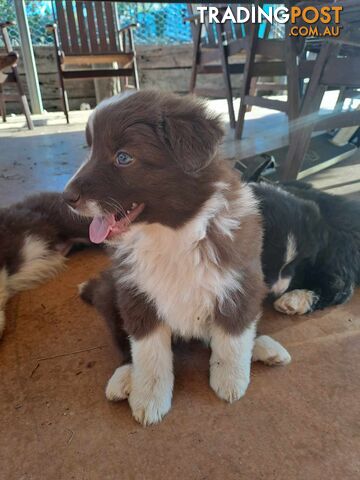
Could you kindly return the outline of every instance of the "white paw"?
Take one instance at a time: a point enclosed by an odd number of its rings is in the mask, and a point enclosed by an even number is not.
[[[156,385],[151,388],[135,388],[130,392],[129,401],[133,416],[136,420],[144,426],[159,423],[162,419],[169,411],[171,407],[172,393],[172,385],[168,386],[162,385]]]
[[[318,296],[313,292],[309,290],[303,290],[297,289],[284,294],[274,302],[274,308],[278,311],[285,314],[289,315],[293,315],[297,314],[302,315],[311,311],[312,311],[312,307],[318,298]]]
[[[253,361],[260,361],[268,365],[283,365],[287,364],[291,362],[291,357],[287,350],[278,342],[266,335],[263,335],[256,338],[255,340],[252,358]]]
[[[224,400],[231,403],[241,398],[245,393],[248,387],[250,379],[250,375],[244,372],[234,365],[227,366],[219,361],[214,361],[210,367],[210,386],[219,397]]]
[[[131,382],[132,364],[126,364],[116,369],[114,373],[108,382],[105,392],[106,398],[111,401],[118,401],[126,399],[129,395],[131,390]]]

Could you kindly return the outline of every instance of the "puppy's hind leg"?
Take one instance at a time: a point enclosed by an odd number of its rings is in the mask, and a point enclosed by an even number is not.
[[[8,275],[5,268],[0,269],[0,338],[1,338],[5,329],[5,325],[6,321],[5,316],[5,306],[7,301],[9,297],[9,292],[7,286],[7,281]]]
[[[280,365],[285,365],[291,362],[291,357],[288,352],[281,344],[270,337],[265,335],[261,335],[255,339],[254,347],[252,357],[252,361],[260,361],[266,364],[271,366]]]
[[[121,363],[127,363],[131,361],[131,356],[129,338],[123,327],[123,322],[116,301],[116,288],[114,279],[110,271],[104,271],[99,277],[91,279],[83,283],[78,286],[79,294],[83,301],[88,304],[94,306],[104,319],[110,328],[113,339],[121,355]]]

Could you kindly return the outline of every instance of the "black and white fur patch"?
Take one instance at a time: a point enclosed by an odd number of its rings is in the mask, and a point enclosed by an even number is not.
[[[302,182],[289,182],[277,187],[266,183],[254,183],[250,184],[261,205],[265,230],[262,259],[265,280],[273,297],[277,298],[273,306],[279,311],[288,314],[303,314],[330,306],[344,303],[352,296],[355,286],[360,284],[360,202],[321,192]]]
[[[0,209],[0,338],[5,328],[5,307],[7,300],[17,292],[28,289],[54,275],[63,267],[66,255],[76,243],[89,243],[88,238],[89,221],[72,213],[62,198],[61,193],[49,192],[31,196],[20,202],[9,207]]]

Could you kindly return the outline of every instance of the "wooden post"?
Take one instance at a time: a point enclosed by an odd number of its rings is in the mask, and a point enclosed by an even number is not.
[[[43,113],[43,108],[41,95],[37,72],[33,49],[32,46],[29,27],[26,15],[25,4],[24,0],[16,0],[14,3],[21,42],[21,48],[28,87],[32,110],[33,113],[39,114]]]

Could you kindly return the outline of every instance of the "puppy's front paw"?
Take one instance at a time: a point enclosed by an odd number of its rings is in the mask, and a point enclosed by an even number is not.
[[[278,342],[266,335],[263,335],[256,338],[255,340],[252,358],[253,361],[260,361],[268,365],[274,366],[277,365],[284,365],[290,363],[291,357],[287,350]]]
[[[274,308],[278,311],[285,314],[290,315],[296,315],[294,314],[302,315],[312,311],[314,304],[318,301],[318,296],[313,292],[309,290],[303,290],[297,289],[288,292],[284,294],[274,302]]]
[[[147,388],[145,385],[143,389],[134,387],[129,396],[129,402],[134,418],[144,426],[159,423],[162,419],[169,411],[171,407],[172,393],[172,386],[158,385],[153,388]]]
[[[126,399],[130,395],[131,387],[131,382],[132,364],[126,364],[116,369],[114,373],[108,382],[105,392],[106,398],[111,401],[118,401]]]
[[[228,365],[224,364],[219,361],[214,361],[210,367],[210,386],[219,397],[224,400],[231,403],[241,398],[245,393],[249,384],[250,379],[249,375],[240,370],[239,368],[233,365]]]

